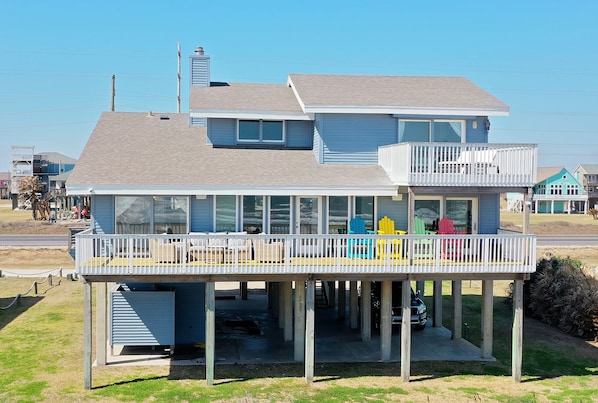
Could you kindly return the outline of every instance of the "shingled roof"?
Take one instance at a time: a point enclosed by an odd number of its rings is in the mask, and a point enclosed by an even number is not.
[[[104,112],[99,120],[75,168],[68,179],[67,188],[72,195],[91,192],[98,194],[248,194],[256,195],[267,194],[348,194],[392,195],[396,190],[382,168],[376,165],[324,165],[317,162],[312,150],[218,148],[206,143],[206,128],[189,126],[189,114],[167,114],[168,119],[163,119],[162,114],[154,113],[151,117],[144,113]]]

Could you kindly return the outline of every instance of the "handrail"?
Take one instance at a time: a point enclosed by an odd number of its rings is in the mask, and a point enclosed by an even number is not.
[[[537,145],[533,144],[466,143],[423,143],[409,142],[378,147],[379,162],[394,183],[425,186],[532,186],[536,183],[537,167]]]
[[[235,235],[231,234],[133,235],[76,234],[76,270],[78,275],[185,274],[281,274],[414,273],[530,273],[535,271],[536,236],[526,234],[494,235],[335,235]]]

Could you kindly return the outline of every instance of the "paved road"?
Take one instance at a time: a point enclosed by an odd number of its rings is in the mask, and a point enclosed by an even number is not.
[[[69,239],[68,235],[0,235],[0,247],[68,247],[69,243],[68,244]]]
[[[537,245],[542,247],[547,246],[560,246],[564,247],[581,246],[598,246],[598,235],[542,235],[537,237]]]

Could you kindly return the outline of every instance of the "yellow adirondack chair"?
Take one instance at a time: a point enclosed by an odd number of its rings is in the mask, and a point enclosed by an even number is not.
[[[434,258],[434,239],[419,239],[414,241],[414,258]],[[419,217],[415,216],[414,219],[414,235],[432,235],[437,233],[434,231],[430,231],[425,229],[425,224],[424,220]]]
[[[383,258],[390,257],[388,258],[398,259],[402,257],[402,239],[396,238],[390,239],[387,238],[383,239],[378,239],[376,249],[378,257]],[[406,234],[406,231],[396,230],[394,221],[385,215],[378,223],[378,234],[385,235],[402,235]]]

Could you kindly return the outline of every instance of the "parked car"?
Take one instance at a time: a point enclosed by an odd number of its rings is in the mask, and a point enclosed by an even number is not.
[[[411,324],[418,330],[423,330],[427,322],[427,308],[423,300],[419,296],[419,290],[417,294],[411,288]],[[396,281],[392,283],[392,297],[391,320],[392,325],[402,325],[402,281]],[[373,329],[380,329],[381,293],[381,282],[372,281],[371,286],[371,304],[372,310],[371,314],[372,326]]]

